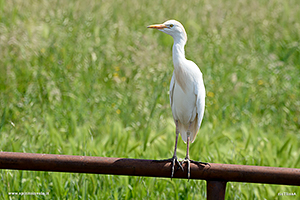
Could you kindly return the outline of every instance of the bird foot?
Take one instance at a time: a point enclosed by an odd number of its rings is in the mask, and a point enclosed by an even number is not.
[[[192,160],[188,159],[190,158],[185,158],[181,163],[182,166],[184,164],[182,163],[187,163],[187,176],[189,177],[187,177],[189,181],[190,175],[190,164]]]
[[[180,162],[178,161],[177,156],[173,156],[173,157],[169,159],[157,160],[155,161],[158,162],[164,162],[168,161],[166,162],[171,162],[171,178],[175,177],[174,176],[175,170],[175,165],[178,165],[178,169],[177,167],[176,171],[180,168],[183,172],[184,170]]]
[[[181,163],[182,166],[184,164],[182,163],[187,163],[187,177],[189,181],[190,177],[190,163],[196,164],[197,165],[201,164],[202,165],[209,165],[210,167],[210,164],[205,162],[195,161],[190,159],[186,157]]]
[[[181,169],[183,172],[184,170],[180,162],[178,161],[177,156],[174,156],[171,158],[172,166],[171,178],[173,178],[174,174],[175,163],[176,164],[180,167],[178,167],[176,171],[178,170],[178,168],[182,168]]]

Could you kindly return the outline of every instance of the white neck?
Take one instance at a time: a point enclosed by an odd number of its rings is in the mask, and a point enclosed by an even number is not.
[[[185,52],[184,48],[186,41],[185,39],[181,38],[177,39],[174,39],[174,42],[172,50],[173,62],[174,67],[175,69],[180,66],[180,62],[184,60],[185,60]]]

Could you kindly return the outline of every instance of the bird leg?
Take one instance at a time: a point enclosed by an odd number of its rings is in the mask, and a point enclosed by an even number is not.
[[[177,131],[177,126],[176,128],[176,136],[175,145],[174,154],[172,158],[171,157],[172,166],[171,171],[172,169],[171,174],[171,178],[173,178],[174,174],[175,163],[180,167],[183,172],[184,170],[180,162],[178,161],[176,153],[177,149],[178,138],[179,134]]]
[[[191,161],[189,157],[189,147],[190,137],[190,133],[188,130],[187,135],[187,147],[186,156],[184,160],[183,160],[181,164],[185,163],[186,161],[187,165],[187,170],[188,180],[190,177],[190,163]]]
[[[180,162],[178,161],[177,156],[177,147],[179,132],[178,124],[178,120],[175,121],[176,129],[176,136],[175,145],[173,157],[171,159],[172,164],[171,173],[171,178],[173,178],[174,174],[175,163],[180,167],[183,172],[184,170]]]
[[[175,121],[176,129],[176,136],[175,145],[173,157],[169,159],[159,160],[159,162],[166,161],[172,162],[171,163],[171,178],[173,178],[175,172],[175,165],[177,164],[179,166],[176,170],[178,170],[178,168],[182,168],[181,169],[183,172],[184,170],[181,163],[178,161],[177,156],[177,146],[179,133],[178,124],[178,120]]]
[[[197,165],[200,164],[207,165],[211,166],[210,165],[209,163],[201,162],[194,161],[189,158],[189,153],[190,137],[190,132],[188,129],[187,134],[187,147],[186,156],[184,160],[183,160],[181,164],[186,163],[187,163],[187,170],[188,180],[190,177],[190,163],[193,163]]]

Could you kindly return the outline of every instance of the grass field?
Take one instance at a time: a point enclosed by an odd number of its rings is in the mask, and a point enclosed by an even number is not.
[[[169,84],[173,69],[171,56],[172,38],[160,32],[147,29],[147,25],[164,22],[169,19],[178,19],[185,26],[188,36],[185,55],[199,66],[203,74],[207,92],[205,116],[199,133],[190,150],[191,159],[217,163],[240,164],[279,167],[300,168],[300,3],[296,0],[264,0],[252,1],[248,0],[182,1],[135,0],[123,1],[45,1],[10,1],[0,0],[0,150],[4,151],[153,159],[163,159],[172,157],[175,139],[175,130],[168,96]],[[1,170],[0,199],[204,199],[206,194],[206,182],[202,181],[102,175]],[[226,199],[300,199],[300,188],[289,186],[239,183],[227,183]],[[9,192],[45,192],[46,196],[12,196]],[[184,159],[186,146],[180,139],[177,156]],[[296,196],[277,196],[284,192],[296,193]]]

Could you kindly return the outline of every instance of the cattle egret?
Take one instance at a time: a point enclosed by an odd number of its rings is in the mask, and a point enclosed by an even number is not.
[[[189,145],[194,141],[201,124],[203,118],[205,105],[205,89],[201,72],[197,65],[192,61],[185,59],[185,52],[184,48],[187,41],[187,35],[183,26],[181,23],[175,20],[169,20],[161,24],[151,25],[147,28],[153,28],[168,34],[173,37],[174,42],[172,50],[173,63],[174,67],[173,75],[171,80],[169,94],[173,117],[176,127],[176,136],[174,154],[172,158],[168,159],[172,164],[171,178],[173,177],[175,164],[176,164],[183,170],[182,163],[187,162],[187,169],[188,179],[190,176],[190,162],[196,163],[207,164],[209,163],[196,162],[189,159]],[[179,132],[183,140],[187,145],[186,157],[181,163],[178,161],[176,153]]]

